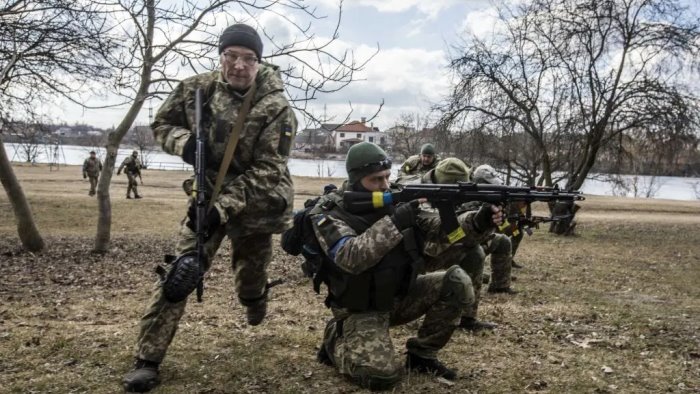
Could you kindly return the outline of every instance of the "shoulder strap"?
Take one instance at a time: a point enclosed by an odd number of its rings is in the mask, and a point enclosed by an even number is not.
[[[246,117],[250,109],[253,98],[256,92],[256,84],[254,80],[253,83],[248,92],[240,109],[231,133],[229,139],[216,179],[212,195],[208,205],[207,210],[210,210],[217,198],[223,183],[224,178],[233,156]]]

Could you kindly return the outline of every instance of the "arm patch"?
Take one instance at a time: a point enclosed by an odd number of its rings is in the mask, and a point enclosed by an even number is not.
[[[291,125],[285,123],[281,125],[280,136],[278,150],[278,154],[286,156],[290,155],[291,144],[294,134],[293,130]]]

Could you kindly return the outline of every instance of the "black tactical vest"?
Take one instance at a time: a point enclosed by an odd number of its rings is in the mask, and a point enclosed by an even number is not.
[[[357,275],[350,274],[340,268],[325,255],[320,270],[314,278],[314,288],[318,293],[321,282],[326,283],[329,293],[325,303],[329,307],[345,308],[353,312],[378,311],[389,311],[393,309],[395,298],[402,298],[413,285],[418,274],[423,268],[423,260],[420,253],[419,244],[413,229],[403,230],[403,240],[385,256],[373,267]],[[334,194],[323,200],[315,207],[316,212],[325,214],[341,220],[350,226],[358,235],[366,231],[369,227],[388,213],[386,210],[376,211],[361,215],[351,214],[344,210],[342,204],[342,197],[338,194]]]

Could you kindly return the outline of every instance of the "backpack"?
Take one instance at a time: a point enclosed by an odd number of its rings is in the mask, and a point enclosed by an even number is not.
[[[306,277],[312,277],[319,271],[322,258],[312,225],[310,212],[319,200],[320,196],[312,199],[308,199],[304,204],[304,208],[295,213],[293,219],[293,226],[281,235],[281,247],[287,253],[294,256],[303,255],[305,259],[301,267]]]

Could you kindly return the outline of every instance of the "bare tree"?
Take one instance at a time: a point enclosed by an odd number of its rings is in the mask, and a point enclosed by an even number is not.
[[[79,94],[89,89],[95,83],[109,76],[109,68],[100,62],[104,55],[114,48],[114,43],[105,38],[106,27],[103,16],[92,2],[76,2],[69,0],[43,0],[39,1],[7,0],[0,3],[0,84],[0,123],[5,128],[20,121],[26,123],[36,118],[37,108],[51,97],[62,96],[80,104]],[[34,223],[29,205],[12,169],[3,144],[0,148],[0,172],[5,189],[12,204],[18,223],[18,233],[25,248],[35,251],[43,249],[44,243]]]
[[[111,14],[123,31],[121,40],[130,45],[112,61],[119,74],[115,91],[122,96],[128,108],[121,122],[109,136],[105,161],[98,188],[99,216],[94,251],[105,252],[109,245],[111,224],[111,206],[109,188],[119,145],[147,99],[167,95],[183,75],[215,69],[218,65],[217,38],[226,26],[215,22],[232,23],[236,21],[244,21],[257,27],[273,44],[271,54],[264,59],[276,62],[281,66],[287,92],[294,108],[306,116],[314,117],[308,105],[320,95],[338,91],[353,82],[355,72],[361,70],[369,59],[358,61],[350,50],[334,51],[334,44],[338,39],[338,29],[342,14],[342,1],[339,5],[337,23],[328,38],[319,37],[312,28],[315,22],[325,17],[300,0],[262,0],[251,2],[239,0],[210,0],[206,1],[188,0],[169,5],[153,0],[103,0],[100,4],[111,9]],[[263,24],[262,20],[269,20],[269,24]]]
[[[387,132],[392,141],[392,151],[401,155],[405,158],[419,153],[421,145],[427,142],[431,136],[428,128],[429,116],[425,116],[415,113],[402,113],[394,126],[390,128]]]
[[[696,98],[684,83],[688,77],[690,60],[697,54],[700,32],[696,16],[673,0],[535,0],[519,4],[515,9],[501,9],[498,32],[487,38],[468,36],[455,50],[450,67],[459,79],[443,108],[443,122],[450,126],[463,122],[465,118],[475,118],[486,124],[494,122],[507,127],[508,123],[530,137],[540,158],[538,164],[544,185],[552,185],[557,180],[555,171],[562,171],[568,187],[580,189],[603,149],[623,133],[673,123],[683,124],[683,117],[692,117]]]

